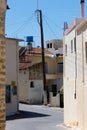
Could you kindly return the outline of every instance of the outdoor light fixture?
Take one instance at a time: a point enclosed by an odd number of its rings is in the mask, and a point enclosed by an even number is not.
[[[6,9],[9,10],[11,8],[7,5]]]

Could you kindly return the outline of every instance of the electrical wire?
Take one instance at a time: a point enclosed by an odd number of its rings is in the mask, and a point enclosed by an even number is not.
[[[53,35],[57,38],[59,37],[57,35],[53,30],[44,16],[43,15],[44,20],[46,23],[49,29]]]
[[[43,15],[46,19],[50,21],[57,27],[59,26],[53,21],[54,20],[45,15]]]
[[[32,15],[31,17],[28,18],[27,20],[24,20],[24,22],[20,25],[20,27],[15,31],[13,33],[11,33],[11,35],[16,35],[22,32],[22,31],[24,31],[24,30],[32,20],[36,20],[34,19],[35,17],[34,16],[36,15],[35,12]],[[55,25],[55,27],[59,28],[58,25],[51,19],[48,16],[45,15],[43,15],[43,22],[45,22],[46,25],[47,25],[48,28],[50,31],[55,37],[58,38],[57,34],[54,31],[51,26],[50,26],[49,21],[52,22]],[[48,21],[48,20],[50,20]],[[17,24],[17,23],[16,24]],[[19,24],[20,24],[20,23]]]
[[[33,15],[26,20],[24,21],[25,22],[20,25],[20,27],[14,32],[10,34],[18,34],[20,31],[20,33],[24,30],[25,26],[26,28],[27,26],[33,19],[35,15],[35,13],[33,13]]]

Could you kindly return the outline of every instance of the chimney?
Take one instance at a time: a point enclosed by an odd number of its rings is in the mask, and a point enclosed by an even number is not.
[[[84,0],[81,0],[80,5],[81,3],[81,17],[84,18]]]

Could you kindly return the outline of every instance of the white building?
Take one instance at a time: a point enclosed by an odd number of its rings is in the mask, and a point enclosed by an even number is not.
[[[47,40],[46,42],[46,46],[47,50],[48,50],[55,55],[54,56],[53,58],[57,61],[55,62],[59,65],[57,65],[58,69],[56,72],[57,73],[61,73],[61,71],[63,75],[63,40],[61,39],[53,39],[51,40]],[[61,104],[61,100],[60,102],[61,98],[59,92],[56,93],[58,94],[54,96],[52,91],[51,93],[50,91],[50,105],[56,107],[63,107],[63,99]],[[54,79],[53,84],[57,84],[57,91],[60,90],[60,87],[62,90],[63,86],[63,77],[58,78]],[[55,86],[56,85],[52,86],[55,87]]]
[[[61,39],[55,39],[51,40],[47,40],[46,43],[46,48],[50,51],[55,55],[59,54],[63,54],[63,40]]]
[[[10,38],[6,38],[6,114],[7,116],[15,113],[18,111],[18,73],[19,69],[18,65],[19,61],[18,48],[18,44],[21,40],[22,42],[22,40]]]
[[[87,128],[87,100],[86,102],[87,96],[87,20],[85,19],[75,19],[75,20],[69,28],[65,31],[64,38],[64,121],[66,125],[74,126],[80,129],[81,130],[86,130]]]
[[[43,91],[44,93],[43,84],[42,76],[43,78],[42,71],[42,63],[40,62],[29,62],[27,63],[20,63],[19,72],[19,102],[27,103],[32,104],[42,104],[43,102]]]
[[[87,93],[87,19],[84,18],[84,0],[81,0],[81,14],[82,18],[76,19],[74,21],[71,25],[66,31],[65,29],[64,36],[64,121],[65,125],[71,126],[75,128],[75,130],[77,129],[82,130],[87,130]]]

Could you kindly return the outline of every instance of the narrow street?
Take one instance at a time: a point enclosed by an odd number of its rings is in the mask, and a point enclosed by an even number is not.
[[[14,116],[7,117],[6,126],[6,130],[20,130],[18,129],[23,130],[66,130],[66,129],[63,125],[63,109],[61,108],[55,108],[42,105],[31,105],[19,104],[20,111],[19,114],[18,114]]]

